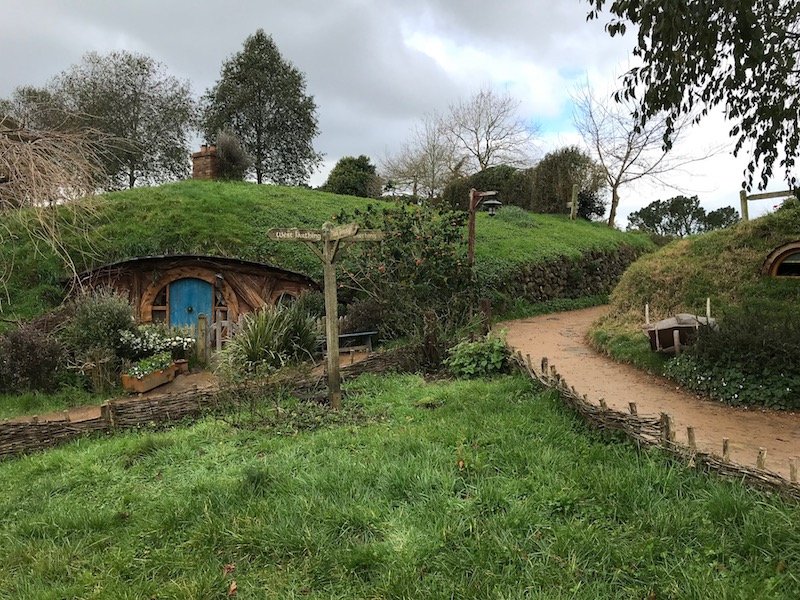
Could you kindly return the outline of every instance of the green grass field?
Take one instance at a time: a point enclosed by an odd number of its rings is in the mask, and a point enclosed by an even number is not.
[[[316,228],[343,210],[352,211],[369,205],[388,206],[386,202],[331,194],[307,189],[240,183],[186,181],[152,188],[143,188],[103,195],[88,201],[93,210],[74,221],[65,229],[64,240],[79,270],[133,257],[177,253],[223,255],[271,263],[321,279],[321,266],[317,258],[302,244],[288,244],[269,240],[265,234],[269,228],[294,226]],[[626,244],[649,250],[652,246],[646,238],[609,229],[601,224],[568,221],[564,216],[532,215],[514,207],[506,207],[492,220],[485,214],[478,214],[476,260],[478,278],[490,279],[508,276],[522,264],[542,262],[562,255],[577,256],[591,249],[610,249]],[[0,230],[0,264],[12,273],[4,289],[0,288],[0,315],[3,319],[30,318],[59,303],[63,297],[63,282],[66,272],[44,244],[33,245],[13,220]]]
[[[54,599],[226,598],[233,580],[240,598],[588,598],[800,598],[800,507],[673,464],[656,451],[645,453],[587,430],[548,393],[542,393],[519,375],[483,382],[425,382],[414,376],[363,377],[349,385],[344,422],[314,430],[295,430],[288,423],[269,432],[240,429],[210,417],[198,423],[161,431],[145,430],[83,440],[58,449],[0,464],[0,599]],[[285,411],[281,419],[298,418],[297,411]]]

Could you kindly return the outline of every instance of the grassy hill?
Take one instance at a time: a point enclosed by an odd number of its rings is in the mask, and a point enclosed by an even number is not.
[[[86,201],[90,209],[65,235],[65,244],[80,270],[127,258],[170,253],[191,253],[221,255],[266,262],[321,278],[321,266],[312,253],[301,244],[277,243],[266,238],[268,228],[296,226],[316,228],[342,210],[362,209],[369,203],[388,206],[386,202],[330,194],[306,189],[238,183],[186,181],[152,188],[142,188],[103,195]],[[485,214],[478,214],[476,258],[479,276],[495,278],[509,274],[520,265],[545,261],[561,256],[578,256],[590,250],[615,248],[625,244],[644,249],[651,247],[645,238],[611,230],[599,224],[572,222],[561,216],[529,214],[510,206],[492,220]],[[20,231],[19,223],[7,223],[10,235],[0,236],[0,262],[14,266],[5,301],[0,306],[3,318],[30,317],[59,303],[63,293],[61,283],[66,273],[51,251],[40,243],[36,248]]]
[[[748,309],[756,314],[779,315],[800,305],[800,279],[763,277],[760,272],[764,260],[773,249],[800,238],[800,204],[795,204],[758,219],[729,228],[673,242],[657,252],[642,257],[629,268],[612,294],[610,315],[593,328],[592,339],[597,346],[617,358],[660,372],[664,369],[664,359],[651,353],[640,328],[644,321],[644,305],[649,302],[651,318],[655,320],[681,312],[704,314],[706,297],[712,300],[712,316],[723,317],[727,314]],[[749,355],[759,348],[752,347],[742,352]]]

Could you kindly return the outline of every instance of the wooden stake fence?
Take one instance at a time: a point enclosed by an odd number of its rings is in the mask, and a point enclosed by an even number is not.
[[[663,413],[659,416],[640,415],[635,403],[629,403],[629,413],[610,409],[604,399],[600,399],[599,406],[590,402],[586,396],[578,394],[574,387],[570,387],[546,358],[542,358],[540,371],[533,366],[530,355],[524,357],[520,351],[513,355],[515,363],[531,377],[543,385],[558,392],[563,401],[593,427],[603,430],[620,431],[641,446],[655,446],[693,467],[716,473],[725,477],[737,479],[752,486],[766,491],[775,492],[800,501],[800,485],[797,481],[797,459],[790,460],[790,477],[788,481],[779,474],[766,469],[767,450],[760,447],[755,468],[730,462],[728,437],[722,439],[722,457],[697,450],[694,427],[687,427],[688,447],[676,442],[674,422],[670,415]]]

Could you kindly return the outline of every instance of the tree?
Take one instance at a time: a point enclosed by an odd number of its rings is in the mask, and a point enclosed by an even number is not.
[[[704,224],[704,231],[708,231],[726,228],[736,224],[740,221],[739,213],[734,207],[726,206],[707,213]]]
[[[421,197],[432,200],[440,196],[449,182],[459,176],[465,160],[457,157],[454,144],[443,127],[441,118],[434,113],[424,117],[413,129],[410,139],[397,154],[386,158],[383,163],[383,170],[387,178],[395,187],[407,190],[415,197]]]
[[[611,192],[611,201],[608,225],[614,227],[620,198],[619,191],[622,186],[641,179],[651,179],[665,185],[662,176],[690,163],[709,157],[711,153],[695,157],[681,156],[671,153],[671,147],[663,144],[667,131],[671,128],[673,141],[677,141],[684,128],[690,124],[690,118],[686,117],[672,123],[668,114],[652,118],[642,125],[626,102],[615,104],[599,101],[587,85],[573,96],[575,125],[600,167],[603,176]]]
[[[481,171],[500,164],[507,164],[515,166],[524,166],[530,163],[533,151],[532,142],[538,131],[538,126],[525,122],[518,116],[519,102],[507,94],[499,95],[490,89],[481,89],[471,97],[450,106],[449,112],[444,118],[441,125],[450,137],[457,153],[466,159],[472,171]]]
[[[305,79],[302,73],[282,57],[272,38],[260,29],[245,40],[242,50],[223,63],[220,78],[204,95],[203,126],[206,137],[211,141],[219,130],[227,127],[240,138],[245,149],[254,158],[253,170],[259,184],[268,181],[279,184],[300,184],[306,182],[321,160],[321,155],[314,150],[312,142],[318,131],[316,108],[313,98],[305,93]]]
[[[77,273],[74,257],[62,243],[65,232],[70,229],[73,234],[80,234],[78,214],[93,210],[91,204],[73,202],[87,195],[92,194],[103,177],[101,136],[94,131],[65,132],[28,129],[7,112],[12,104],[4,101],[0,105],[0,241],[10,233],[9,224],[13,221],[35,244],[43,243],[50,247],[73,275]],[[13,260],[0,265],[0,286],[4,285],[13,267]]]
[[[369,198],[378,198],[381,194],[381,181],[376,172],[376,168],[370,161],[369,156],[361,155],[357,157],[343,157],[335,165],[322,188],[326,192]]]
[[[731,207],[724,207],[707,214],[704,208],[700,206],[698,196],[688,197],[680,195],[663,201],[659,200],[653,202],[638,211],[630,213],[628,217],[628,229],[651,232],[664,236],[681,237],[726,227],[738,222],[738,213]]]
[[[499,192],[499,197],[504,205],[514,205],[527,209],[530,205],[530,201],[533,185],[533,169],[520,169],[507,165],[499,165],[484,170],[467,177],[457,177],[450,182],[442,193],[443,204],[452,208],[467,211],[469,206],[469,193],[472,188],[481,191],[487,191],[494,190]]]
[[[583,193],[584,206],[582,212],[579,201],[579,213],[586,218],[595,214],[602,216],[606,208],[597,194],[606,184],[602,168],[587,154],[576,146],[569,146],[548,153],[536,166],[533,173],[534,179],[533,191],[529,208],[535,212],[544,213],[566,214],[570,211],[566,204],[571,201],[573,186],[578,184],[579,194]]]
[[[220,130],[216,136],[216,145],[218,164],[218,177],[223,180],[235,181],[239,181],[243,180],[253,163],[252,159],[243,148],[241,142],[237,136],[228,130]]]
[[[111,143],[103,158],[111,187],[133,187],[138,183],[153,184],[186,176],[188,172],[189,139],[195,121],[196,109],[189,85],[168,74],[164,66],[147,56],[125,51],[116,51],[105,55],[92,52],[85,55],[80,63],[56,77],[42,94],[49,94],[52,100],[48,119],[52,122],[54,112],[62,111],[63,122],[58,128],[69,131],[91,129],[104,132]]]
[[[790,185],[794,186],[795,178],[792,173],[800,145],[800,5],[794,0],[685,0],[681,2],[613,1],[606,8],[607,0],[586,0],[591,8],[588,19],[597,19],[606,9],[612,17],[605,29],[612,36],[625,34],[629,24],[637,25],[637,41],[633,52],[642,63],[625,74],[619,98],[639,98],[637,116],[640,123],[668,114],[664,132],[668,144],[682,116],[693,115],[698,107],[702,107],[698,120],[720,104],[733,124],[728,134],[736,140],[734,155],[751,144],[753,149],[743,187],[751,189],[756,170],[760,169],[760,188],[766,187],[777,159]]]

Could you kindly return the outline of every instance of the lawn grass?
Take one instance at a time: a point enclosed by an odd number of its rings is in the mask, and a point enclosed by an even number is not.
[[[93,393],[82,389],[69,387],[52,393],[36,392],[29,391],[18,394],[0,394],[0,419],[9,418],[22,415],[39,415],[66,410],[73,407],[89,405],[99,405],[112,395]],[[122,390],[116,390],[121,394]]]
[[[426,383],[416,376],[361,377],[349,385],[346,405],[361,405],[367,421],[281,435],[236,428],[213,418],[172,430],[130,432],[107,439],[85,439],[48,452],[0,464],[0,598],[28,599],[93,598],[225,598],[235,579],[239,598],[790,598],[800,597],[800,507],[672,464],[659,452],[645,453],[590,432],[553,398],[519,375],[484,382]]]

